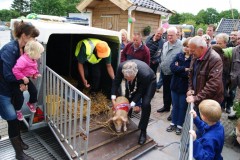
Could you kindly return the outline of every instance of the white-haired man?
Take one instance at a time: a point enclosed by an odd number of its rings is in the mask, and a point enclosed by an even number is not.
[[[173,74],[170,68],[170,65],[178,53],[182,52],[182,42],[178,39],[177,34],[177,28],[175,27],[171,27],[167,29],[167,36],[168,41],[164,43],[161,58],[161,65],[160,63],[161,74],[163,81],[163,98],[164,106],[156,111],[159,112],[169,112],[170,110],[171,103],[172,103],[170,86],[171,80]],[[169,121],[171,121],[171,114],[168,118]]]
[[[198,106],[201,101],[205,99],[211,99],[215,100],[220,103],[223,101],[223,86],[222,77],[223,65],[222,60],[218,53],[213,50],[212,48],[207,46],[206,42],[203,38],[199,36],[196,36],[191,39],[190,40],[188,44],[189,45],[190,53],[192,53],[193,57],[191,61],[190,68],[189,82],[189,86],[187,94],[187,102],[189,103],[194,102],[196,111],[198,111],[197,112],[199,116]]]
[[[144,62],[139,60],[133,59],[134,60],[129,60],[124,62],[119,65],[112,87],[112,96],[111,96],[113,104],[114,106],[115,102],[116,96],[119,96],[117,92],[119,88],[121,85],[122,80],[125,79],[127,84],[126,85],[126,96],[129,100],[131,103],[130,102],[130,107],[136,109],[135,106],[137,102],[141,99],[142,99],[142,103],[141,108],[142,109],[141,118],[138,127],[141,131],[140,136],[138,142],[141,145],[145,143],[146,141],[146,132],[150,115],[151,111],[151,101],[155,93],[156,87],[156,78],[155,74],[149,66]]]

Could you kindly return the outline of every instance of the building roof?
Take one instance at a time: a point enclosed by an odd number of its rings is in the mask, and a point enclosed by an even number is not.
[[[109,0],[123,10],[126,11],[124,10],[130,9],[128,10],[133,10],[150,13],[162,15],[168,16],[175,13],[175,12],[170,10],[158,3],[153,0]],[[93,8],[99,3],[102,1],[92,0],[82,0],[77,6],[76,8],[81,12],[88,7]]]
[[[153,0],[130,0],[133,4],[133,5],[147,8],[158,11],[169,13],[173,13],[173,12],[165,7],[158,3]]]
[[[237,26],[237,30],[240,30],[240,20],[238,19],[230,19],[222,18],[219,24],[218,25],[217,29],[216,30],[216,34],[221,33],[226,33],[230,35],[231,31],[233,31],[235,26]]]

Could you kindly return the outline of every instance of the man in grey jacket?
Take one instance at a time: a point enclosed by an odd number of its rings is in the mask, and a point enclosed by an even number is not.
[[[164,106],[156,111],[159,112],[166,112],[170,111],[170,107],[172,102],[171,95],[170,85],[172,76],[172,71],[171,73],[170,65],[172,62],[174,58],[178,53],[182,52],[182,42],[178,39],[177,35],[177,31],[176,27],[169,27],[167,31],[167,37],[168,41],[165,42],[163,46],[163,51],[162,51],[160,68],[162,73],[163,85],[163,98]],[[171,117],[169,117],[168,120],[171,120]]]

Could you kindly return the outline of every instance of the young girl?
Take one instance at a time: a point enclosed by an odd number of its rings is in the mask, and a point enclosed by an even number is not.
[[[30,40],[26,45],[24,49],[24,53],[17,61],[17,62],[13,68],[12,71],[17,80],[23,80],[24,84],[28,85],[28,89],[30,96],[29,102],[27,102],[27,106],[28,106],[31,112],[35,113],[36,111],[34,104],[35,103],[37,102],[37,92],[36,88],[29,78],[37,79],[36,78],[42,76],[39,74],[37,61],[41,56],[41,54],[44,50],[44,48],[40,43],[35,40]],[[21,108],[23,104],[24,98],[23,99],[23,94],[20,90],[18,86],[15,86],[13,90],[14,104],[17,115],[18,120],[23,120],[23,115],[21,111]]]

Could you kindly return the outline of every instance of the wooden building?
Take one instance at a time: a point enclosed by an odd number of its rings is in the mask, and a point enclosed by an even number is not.
[[[83,0],[77,5],[77,9],[82,12],[91,11],[92,15],[91,26],[101,28],[118,31],[121,29],[126,29],[128,32],[129,38],[131,38],[132,33],[137,32],[143,33],[143,29],[148,26],[152,27],[151,28],[151,33],[154,33],[157,28],[161,26],[161,19],[163,14],[167,18],[173,14],[174,12],[170,10],[158,3],[153,0]],[[129,18],[131,19],[135,19],[135,22],[129,22]]]

